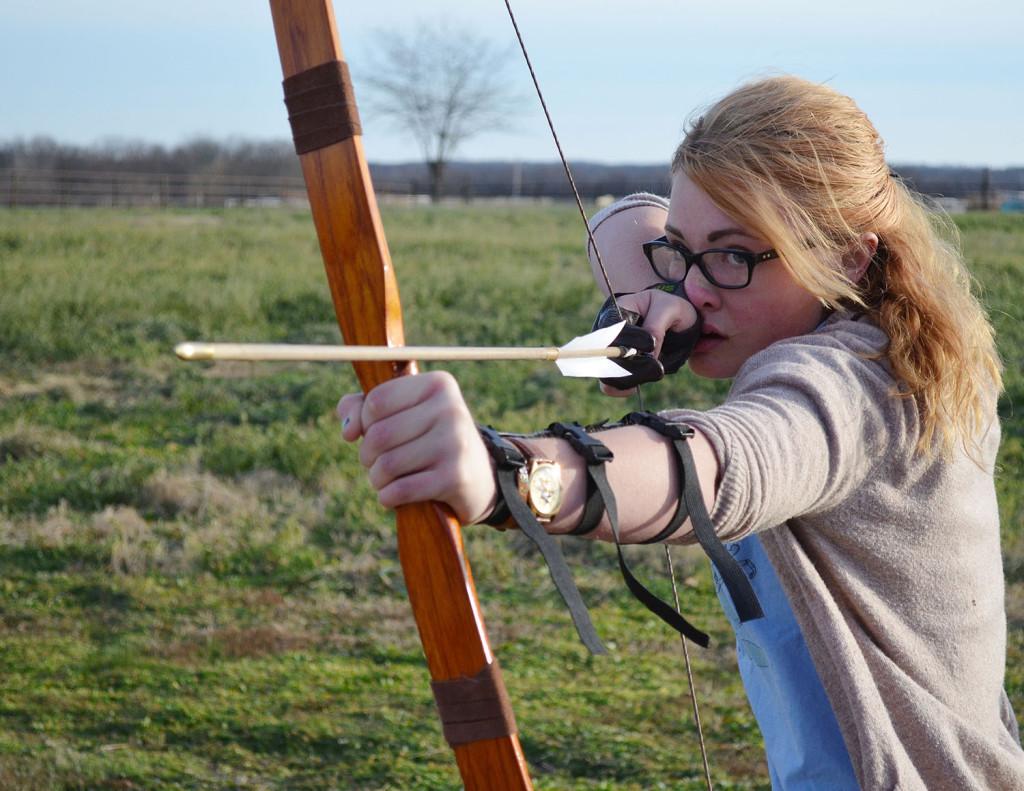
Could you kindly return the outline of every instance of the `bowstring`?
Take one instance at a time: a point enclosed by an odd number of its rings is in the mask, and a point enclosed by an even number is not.
[[[544,97],[509,0],[504,0],[512,24],[522,53],[528,69],[566,176],[570,186],[577,208],[586,230],[589,246],[594,252],[602,276],[611,298],[619,319],[623,320],[623,315],[612,287],[611,281],[597,246],[569,165],[565,156]]]
[[[704,771],[706,784],[708,791],[712,791],[713,787],[711,778],[709,760],[703,733],[691,664],[687,644],[686,637],[680,633],[680,641],[682,648],[689,692]],[[680,611],[680,601],[672,557],[667,543],[663,544],[676,610]]]
[[[624,318],[601,255],[595,240],[578,190],[569,165],[564,153],[514,13],[509,0],[504,0],[507,11],[536,92],[587,235],[589,249],[593,251],[600,271],[616,312],[620,320]],[[699,711],[690,658],[685,636],[680,635],[689,692],[707,787],[708,791],[713,791],[709,762]],[[680,610],[680,601],[670,548],[667,543],[663,545],[676,608]],[[637,385],[636,393],[640,410],[645,410],[641,389]]]

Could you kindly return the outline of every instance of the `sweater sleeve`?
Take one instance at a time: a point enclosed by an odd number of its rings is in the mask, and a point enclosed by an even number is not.
[[[905,442],[916,442],[917,418],[912,399],[893,397],[895,383],[885,362],[876,355],[885,344],[885,335],[869,323],[833,318],[816,333],[778,342],[750,358],[741,369],[724,404],[709,411],[673,410],[663,413],[668,419],[692,425],[707,437],[716,453],[720,474],[712,517],[721,538],[735,540],[752,532],[775,527],[792,518],[816,514],[836,508],[860,486],[892,447],[906,447]]]

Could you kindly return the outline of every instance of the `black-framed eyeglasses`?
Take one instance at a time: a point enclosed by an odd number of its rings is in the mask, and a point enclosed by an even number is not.
[[[779,254],[773,248],[757,254],[736,248],[710,249],[697,253],[692,253],[681,245],[663,237],[644,243],[642,249],[654,272],[662,280],[668,282],[680,282],[684,280],[691,267],[696,265],[707,280],[714,286],[725,289],[738,289],[746,287],[750,282],[754,267],[760,263],[778,258]]]

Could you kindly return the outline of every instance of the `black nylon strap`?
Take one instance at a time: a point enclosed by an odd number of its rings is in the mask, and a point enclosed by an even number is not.
[[[655,595],[638,580],[628,567],[620,542],[616,501],[606,475],[605,464],[613,459],[613,454],[606,446],[575,423],[554,423],[548,428],[551,433],[568,441],[587,463],[587,473],[603,500],[617,553],[620,571],[627,586],[634,596],[652,612],[674,629],[695,643],[706,648],[710,641],[709,636],[694,626],[673,607]]]
[[[643,412],[633,412],[621,419],[624,424],[645,426],[672,440],[680,465],[682,495],[673,523],[681,512],[690,516],[692,529],[699,543],[715,566],[727,589],[741,623],[763,617],[764,613],[748,577],[734,557],[730,554],[716,534],[701,493],[695,465],[688,441],[694,435],[691,427],[670,423],[651,413]],[[666,537],[671,534],[662,530],[656,538]]]
[[[588,534],[598,527],[605,509],[601,496],[593,480],[588,476],[587,485],[586,502],[583,515],[579,524],[567,534],[576,536]]]
[[[477,426],[496,466],[496,479],[500,495],[519,528],[539,549],[547,565],[551,578],[568,609],[574,625],[582,642],[594,654],[606,654],[607,650],[601,641],[591,620],[586,606],[572,577],[558,543],[543,527],[519,494],[516,477],[519,469],[525,466],[526,461],[519,449],[488,426]]]
[[[651,544],[663,542],[676,532],[689,515],[685,499],[680,495],[673,517],[665,527],[655,535],[641,542],[643,544]],[[681,489],[685,484],[687,477],[682,459],[682,454],[686,450],[679,445],[685,445],[686,439],[671,439],[672,443],[676,452],[678,463],[678,472]]]
[[[600,465],[613,458],[609,449],[597,440],[590,437],[578,423],[566,423],[556,422],[549,426],[548,433],[568,440],[573,447],[586,461],[589,471],[592,464]],[[600,491],[593,476],[588,474],[586,501],[584,512],[579,524],[567,534],[572,535],[586,535],[597,528],[604,513],[606,500]]]
[[[744,622],[764,617],[764,612],[749,580],[739,564],[722,543],[715,532],[697,482],[697,474],[691,451],[687,443],[683,443],[681,456],[687,478],[687,485],[683,490],[683,495],[691,517],[691,525],[700,544],[715,566],[726,585],[740,621]]]

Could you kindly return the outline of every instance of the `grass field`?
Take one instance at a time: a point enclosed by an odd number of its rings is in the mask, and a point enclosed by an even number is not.
[[[185,365],[170,353],[184,339],[334,342],[338,336],[309,216],[282,210],[196,211],[0,210],[0,789],[442,789],[458,787],[458,776],[437,721],[396,555],[391,517],[376,506],[352,449],[339,440],[332,410],[339,395],[356,387],[347,367],[255,364]],[[541,564],[517,534],[470,528],[467,545],[489,631],[502,663],[535,783],[539,789],[700,789],[702,774],[679,643],[625,592],[610,548],[577,541],[565,549],[611,655],[594,660],[579,644]],[[568,208],[389,209],[385,221],[400,281],[409,343],[551,344],[587,328],[599,302],[583,257],[579,221]],[[1007,369],[999,477],[1010,627],[1008,689],[1018,711],[1024,708],[1024,326],[1018,293],[1024,268],[1024,217],[969,215],[959,219],[965,249],[991,310]],[[717,789],[768,789],[760,740],[735,671],[733,650],[701,556],[678,551],[685,611],[714,636],[711,650],[691,650]],[[509,430],[531,429],[567,417],[590,421],[623,413],[586,382],[561,380],[553,366],[452,364],[479,419]],[[712,405],[724,389],[683,374],[647,390],[647,406]],[[628,552],[640,576],[668,596],[660,549],[636,546]]]

